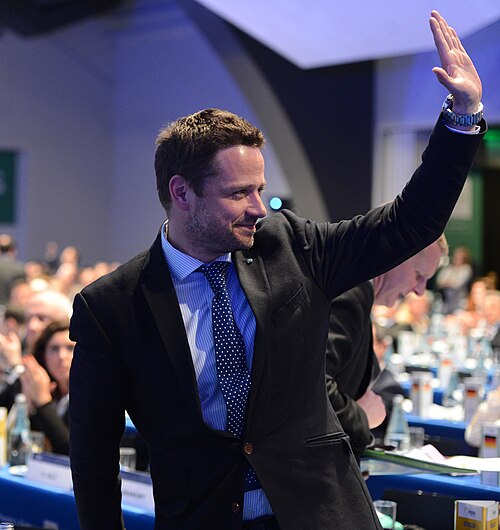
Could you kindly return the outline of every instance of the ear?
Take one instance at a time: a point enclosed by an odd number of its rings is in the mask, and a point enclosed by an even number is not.
[[[189,206],[189,197],[191,189],[186,181],[182,176],[178,175],[174,175],[169,182],[169,190],[172,201],[172,205],[179,209],[184,211],[188,210]]]

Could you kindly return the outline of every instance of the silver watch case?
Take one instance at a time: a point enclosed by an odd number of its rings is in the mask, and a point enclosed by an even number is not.
[[[480,122],[483,117],[483,104],[480,102],[477,112],[471,114],[467,114],[463,115],[454,113],[452,109],[453,107],[453,95],[449,94],[446,98],[442,106],[443,118],[446,123],[450,125],[457,126],[471,126],[476,125]]]

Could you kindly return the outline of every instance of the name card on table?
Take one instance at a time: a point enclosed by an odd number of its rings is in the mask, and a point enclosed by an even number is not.
[[[122,470],[120,472],[122,480],[122,501],[126,504],[148,510],[154,513],[154,502],[151,477],[148,473],[138,472],[130,472]]]
[[[70,491],[73,489],[71,473],[69,461],[69,457],[50,453],[38,453],[31,456],[28,462],[26,477],[30,480],[36,482]]]

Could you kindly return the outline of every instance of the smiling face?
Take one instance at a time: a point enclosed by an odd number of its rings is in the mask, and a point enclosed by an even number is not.
[[[427,282],[435,273],[441,257],[441,250],[437,242],[433,244],[396,267],[380,276],[375,279],[375,303],[391,307],[400,299],[408,293],[413,292],[418,295],[422,295],[425,291]]]
[[[175,202],[183,211],[182,223],[177,222],[175,216],[171,220],[168,232],[168,237],[172,244],[180,250],[205,262],[211,261],[223,254],[237,250],[249,249],[253,245],[257,221],[267,213],[261,197],[266,183],[264,175],[264,160],[259,148],[245,146],[235,146],[219,151],[215,158],[216,175],[205,182],[202,195],[197,195],[180,176],[171,186],[177,188],[170,193],[175,197],[183,199]]]

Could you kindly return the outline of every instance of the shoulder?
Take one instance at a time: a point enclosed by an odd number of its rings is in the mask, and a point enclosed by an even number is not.
[[[342,307],[350,307],[354,311],[364,314],[370,314],[374,298],[372,283],[369,280],[360,284],[338,296],[332,301],[331,308],[332,314],[338,309]]]
[[[81,293],[86,299],[104,296],[108,298],[116,294],[123,294],[129,292],[134,289],[138,282],[141,273],[147,260],[149,253],[149,249],[137,255],[111,272],[98,279],[83,289]]]

